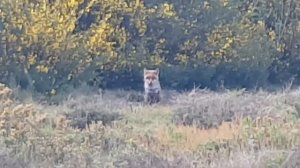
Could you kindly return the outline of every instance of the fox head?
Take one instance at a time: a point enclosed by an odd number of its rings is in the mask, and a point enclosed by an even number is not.
[[[149,88],[156,87],[159,85],[159,69],[151,70],[147,70],[149,69],[144,68],[144,79],[145,87]]]

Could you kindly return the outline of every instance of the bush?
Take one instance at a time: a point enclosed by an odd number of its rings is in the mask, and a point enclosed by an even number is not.
[[[3,151],[8,151],[0,155],[1,164],[6,164],[6,166],[15,167],[66,167],[70,166],[75,167],[89,167],[95,165],[111,165],[112,163],[117,166],[122,162],[126,161],[131,166],[140,166],[154,159],[153,165],[161,165],[156,160],[166,164],[167,162],[158,157],[153,156],[142,150],[136,148],[136,145],[129,143],[124,139],[119,137],[118,133],[104,127],[101,123],[97,124],[93,123],[89,125],[89,129],[83,129],[80,131],[71,127],[74,123],[78,127],[85,127],[75,122],[77,117],[70,115],[70,120],[61,114],[50,114],[39,111],[37,106],[33,104],[19,104],[11,99],[12,95],[12,91],[8,88],[1,84],[0,87],[0,99],[1,105],[5,105],[0,111],[0,132],[1,130],[0,143]],[[112,120],[116,120],[115,115],[119,117],[118,113],[111,112],[123,106],[117,101],[110,105],[99,97],[90,97],[85,99],[81,96],[76,99],[69,99],[62,105],[57,106],[59,109],[73,112],[77,110],[81,110],[90,112],[91,109],[102,109],[104,110],[93,114],[100,116],[87,116],[89,121],[95,121],[100,120],[106,124]],[[111,118],[106,116],[114,116]],[[5,104],[3,102],[10,102]]]
[[[206,129],[214,127],[218,127],[223,121],[232,121],[235,114],[232,108],[233,103],[230,95],[215,95],[207,91],[203,90],[201,91],[197,91],[191,95],[186,94],[184,95],[180,95],[176,97],[174,107],[175,105],[175,112],[173,116],[173,121],[175,124],[195,126],[199,128],[203,128]]]
[[[70,120],[73,127],[82,129],[89,125],[93,123],[100,123],[104,125],[109,125],[113,123],[113,121],[119,120],[123,117],[122,116],[118,111],[121,106],[122,103],[111,102],[104,97],[100,95],[96,95],[92,96],[76,96],[67,100],[63,102],[63,106],[65,106],[67,111],[65,113],[66,118]]]
[[[243,90],[235,91],[225,91],[220,93],[203,90],[198,90],[196,89],[189,93],[182,94],[175,97],[173,121],[175,124],[184,125],[191,125],[195,126],[199,128],[205,128],[218,127],[222,122],[227,121],[234,121],[245,117],[249,117],[253,119],[266,116],[275,118],[280,114],[284,114],[287,110],[291,113],[298,114],[296,106],[299,100],[295,92],[293,93],[270,93],[262,91],[258,91],[257,93],[247,92]]]
[[[213,88],[222,81],[229,87],[244,87],[248,88],[265,85],[269,82],[282,83],[288,78],[298,74],[297,66],[299,62],[297,60],[299,32],[295,25],[298,25],[296,2],[289,0],[285,3],[275,2],[271,5],[261,0],[254,4],[250,1],[240,2],[235,0],[231,2],[215,0],[209,1],[192,1],[188,3],[181,1],[159,1],[155,2],[145,1],[131,1],[121,0],[117,2],[96,0],[84,1],[43,1],[17,0],[13,3],[9,0],[1,0],[0,5],[0,36],[2,40],[0,50],[0,81],[11,86],[15,83],[19,86],[30,89],[49,95],[53,95],[69,86],[76,87],[84,82],[94,86],[109,88],[142,89],[142,81],[141,74],[143,67],[158,67],[166,70],[162,74],[162,83],[167,87],[178,89],[186,89],[196,85]]]

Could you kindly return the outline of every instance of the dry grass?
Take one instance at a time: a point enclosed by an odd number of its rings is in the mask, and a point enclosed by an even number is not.
[[[182,94],[178,95],[174,101],[174,110],[175,114],[173,120],[176,124],[185,125],[191,125],[195,126],[199,128],[207,128],[216,127],[224,121],[230,121],[241,118],[248,117],[253,118],[267,116],[276,118],[284,116],[288,112],[295,112],[295,106],[300,100],[300,91],[288,92],[281,92],[271,93],[260,91],[255,93],[247,92],[242,90],[234,91],[228,91],[220,93],[208,91],[209,90],[196,90],[190,93]]]
[[[185,126],[175,126],[171,128],[163,128],[156,133],[157,140],[163,145],[166,146],[172,146],[172,147],[182,151],[193,151],[197,150],[200,145],[204,145],[210,142],[216,142],[223,141],[232,140],[240,133],[241,129],[241,125],[230,123],[232,122],[223,122],[218,128],[206,129],[199,129],[195,127]]]
[[[241,90],[218,93],[205,90],[197,90],[187,93],[168,93],[164,102],[153,106],[147,106],[140,103],[127,102],[128,93],[123,91],[109,91],[104,95],[89,93],[84,94],[76,93],[68,96],[60,95],[51,99],[56,101],[55,105],[51,105],[37,101],[35,96],[27,101],[19,97],[26,97],[24,93],[19,92],[17,97],[12,96],[12,90],[2,85],[0,85],[0,114],[1,132],[0,145],[2,150],[0,154],[1,164],[6,163],[12,167],[100,167],[148,167],[198,167],[227,168],[244,167],[248,168],[257,167],[279,167],[284,164],[288,165],[286,159],[292,149],[300,145],[300,136],[299,107],[300,101],[299,90],[271,93],[262,91],[255,93],[249,93]],[[298,160],[290,156],[289,159]]]

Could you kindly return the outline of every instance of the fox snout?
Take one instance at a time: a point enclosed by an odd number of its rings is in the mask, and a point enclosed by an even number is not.
[[[153,85],[153,81],[149,81],[149,86],[152,87]]]
[[[147,77],[146,80],[147,85],[150,87],[151,87],[156,84],[155,83],[157,80],[154,78],[156,77]]]

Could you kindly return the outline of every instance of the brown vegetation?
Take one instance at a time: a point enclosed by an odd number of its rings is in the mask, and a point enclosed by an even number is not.
[[[276,167],[297,165],[297,151],[292,156],[291,151],[299,145],[299,128],[300,109],[299,90],[291,90],[294,84],[299,84],[299,41],[300,37],[299,2],[295,0],[200,0],[134,0],[53,0],[49,1],[25,0],[0,0],[0,82],[6,85],[0,85],[0,166],[19,167],[149,167],[252,167]],[[144,68],[160,68],[160,79],[164,94],[161,102],[152,106],[142,105],[142,98],[138,90],[142,90],[142,70]],[[286,89],[278,90],[277,84],[287,84]],[[195,89],[190,92],[177,93],[180,91],[199,87],[203,89]],[[223,88],[233,88],[236,90],[227,90]],[[128,93],[127,89],[135,89]],[[268,92],[264,89],[277,91]],[[177,90],[172,92],[167,89]]]
[[[173,94],[173,101],[151,106],[146,106],[141,103],[126,102],[126,92],[110,92],[110,94],[99,95],[91,94],[87,95],[79,94],[66,97],[57,105],[37,104],[35,100],[28,105],[25,100],[20,99],[8,88],[1,84],[0,94],[2,107],[0,112],[1,132],[0,145],[2,149],[0,157],[2,162],[13,167],[96,167],[100,165],[106,167],[208,167],[216,168],[225,167],[276,167],[287,164],[286,158],[291,159],[288,154],[299,145],[300,131],[298,109],[299,104],[298,91],[270,93],[262,91],[255,93],[250,93],[243,91],[229,91],[218,94],[203,90],[195,90],[190,93]],[[194,125],[182,124],[172,119],[178,115],[179,108],[182,116],[190,116],[192,111],[184,110],[187,106],[200,108],[204,103],[210,113],[206,120],[202,120],[201,113],[193,117]],[[196,125],[202,125],[215,120],[221,122],[213,128],[205,127],[200,128]],[[218,115],[221,111],[217,109],[222,109],[226,111],[232,110],[235,115]],[[224,106],[223,101],[239,103],[239,105]],[[218,100],[222,108],[217,108],[214,100]],[[204,97],[210,100],[206,102],[201,101]],[[83,119],[82,123],[78,123],[79,119]],[[88,114],[83,118],[82,113]]]

